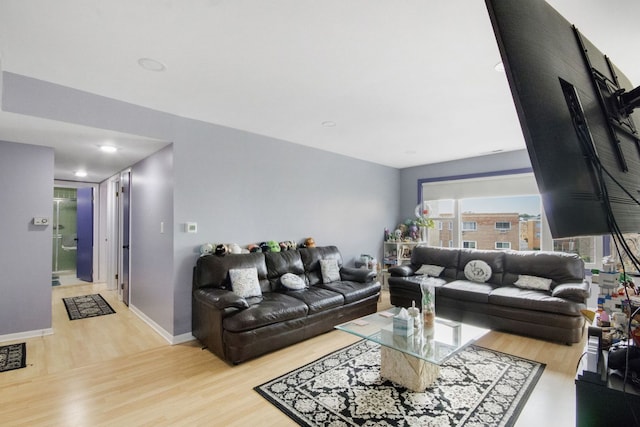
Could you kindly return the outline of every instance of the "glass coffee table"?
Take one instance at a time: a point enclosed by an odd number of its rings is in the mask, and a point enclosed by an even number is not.
[[[486,333],[489,330],[459,322],[443,319],[436,317],[433,329],[425,329],[422,334],[411,335],[407,337],[394,334],[393,329],[393,318],[401,309],[397,307],[353,320],[336,326],[337,329],[380,344],[381,359],[380,368],[380,376],[416,392],[422,392],[436,381],[439,375],[440,365],[456,353]]]

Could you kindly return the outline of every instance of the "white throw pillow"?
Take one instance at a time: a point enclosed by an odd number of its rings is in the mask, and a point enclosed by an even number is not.
[[[286,273],[281,276],[280,280],[283,286],[288,289],[293,290],[300,290],[305,288],[306,284],[304,280],[300,277],[292,273]]]
[[[519,275],[517,281],[513,283],[516,286],[525,289],[531,289],[549,291],[552,281],[553,280],[549,279],[540,277],[525,275]]]
[[[467,263],[464,269],[464,273],[466,278],[471,281],[476,282],[483,283],[487,281],[491,277],[492,273],[491,267],[485,262],[481,260],[472,260]]]
[[[337,260],[333,259],[329,259],[325,260],[320,260],[321,272],[323,280],[323,283],[330,283],[335,281],[339,281],[341,279],[337,262]]]
[[[424,264],[414,273],[417,275],[427,275],[433,277],[439,277],[442,272],[444,269],[444,267],[436,265],[428,265]]]
[[[262,296],[256,268],[244,268],[242,269],[230,269],[229,273],[233,292],[239,296],[245,298],[258,296]]]

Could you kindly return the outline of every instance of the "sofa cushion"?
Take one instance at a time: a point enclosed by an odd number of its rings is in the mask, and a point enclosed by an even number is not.
[[[551,279],[540,277],[525,275],[519,275],[518,278],[514,283],[515,286],[520,288],[527,289],[535,289],[545,291],[549,291],[552,281]]]
[[[422,265],[435,265],[444,267],[443,272],[438,276],[450,280],[455,280],[457,277],[457,272],[459,261],[459,249],[451,248],[446,248],[423,246],[417,246],[412,250],[411,264],[414,268],[414,270],[419,268]]]
[[[282,287],[281,278],[285,273],[291,273],[304,278],[304,266],[299,251],[295,250],[288,250],[290,251],[272,252],[264,253],[265,261],[267,269],[267,277],[271,286],[271,290],[277,290]]]
[[[341,254],[336,246],[327,246],[325,247],[301,248],[299,251],[304,267],[304,269],[309,285],[312,286],[322,283],[322,277],[320,265],[320,259],[337,259],[338,267],[341,268],[343,263]]]
[[[466,279],[475,282],[484,283],[488,281],[491,277],[492,273],[491,267],[485,262],[481,260],[472,260],[467,263],[464,268],[464,274]]]
[[[464,270],[466,265],[471,261],[478,260],[486,262],[491,269],[491,276],[486,282],[499,286],[502,285],[503,275],[505,270],[504,261],[505,256],[504,251],[490,250],[459,249],[460,254],[459,257],[457,280],[467,280]]]
[[[225,256],[207,255],[199,257],[194,270],[193,285],[194,289],[202,287],[213,287],[231,290],[231,286],[229,274],[229,270],[233,269],[250,268],[254,267],[257,269],[258,277],[262,291],[265,292],[271,290],[269,282],[267,279],[267,270],[264,253],[250,253],[248,254],[229,254]]]
[[[280,277],[280,281],[282,286],[290,290],[300,290],[306,288],[306,283],[303,278],[292,273],[285,273]]]
[[[484,303],[488,303],[489,299],[489,295],[496,287],[488,283],[482,283],[463,280],[457,280],[443,285],[437,289],[436,298],[436,313],[438,304],[437,296],[441,295],[458,300],[470,301]]]
[[[315,286],[304,289],[285,291],[286,295],[297,299],[305,303],[309,309],[308,314],[312,314],[336,307],[344,305],[344,299],[343,295],[333,291],[316,286]]]
[[[336,259],[321,259],[320,262],[321,271],[323,282],[324,284],[334,282],[340,280],[340,274],[338,264]]]
[[[584,263],[577,254],[573,254],[558,252],[534,251],[507,251],[505,254],[505,273],[503,281],[503,285],[511,285],[517,280],[519,275],[528,275],[552,279],[551,290],[560,283],[573,282],[581,282],[584,278]]]
[[[237,332],[249,330],[272,324],[306,316],[308,312],[308,307],[303,301],[278,292],[267,292],[262,295],[262,299],[259,303],[253,304],[249,307],[234,314],[226,317],[223,321],[223,326],[226,331]]]
[[[590,295],[590,287],[587,282],[583,281],[578,283],[564,283],[559,285],[554,288],[552,292],[552,296],[562,298],[573,300],[580,302],[584,302]]]
[[[255,297],[261,296],[262,294],[258,279],[257,270],[254,266],[250,268],[234,269],[229,270],[229,274],[233,292],[237,295],[244,298]]]
[[[504,286],[494,290],[489,296],[489,303],[497,305],[544,312],[555,313],[573,316],[581,316],[580,310],[584,308],[584,304],[577,303],[553,296],[548,292],[537,290],[521,289],[514,286]]]
[[[381,287],[378,282],[370,282],[365,284],[349,281],[337,281],[329,283],[316,285],[322,288],[341,294],[344,298],[344,303],[346,304],[365,299],[368,297],[375,295],[380,292]]]
[[[433,277],[439,277],[442,272],[444,271],[444,267],[442,266],[426,264],[424,264],[414,273],[417,275],[427,275]]]

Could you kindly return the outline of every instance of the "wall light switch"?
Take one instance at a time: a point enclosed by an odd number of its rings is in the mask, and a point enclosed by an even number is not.
[[[33,224],[36,225],[40,225],[45,226],[49,224],[49,219],[46,217],[34,217],[33,220]]]
[[[197,223],[193,222],[187,222],[185,225],[185,231],[188,233],[197,233]]]
[[[160,223],[160,233],[163,234],[164,232],[164,223],[162,220]]]

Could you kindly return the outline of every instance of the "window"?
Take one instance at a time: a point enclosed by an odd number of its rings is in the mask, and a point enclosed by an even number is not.
[[[476,231],[477,229],[477,222],[473,221],[464,221],[462,224],[462,231]]]
[[[466,247],[480,249],[540,250],[571,252],[577,253],[584,260],[586,269],[598,268],[600,260],[611,251],[605,238],[585,237],[570,239],[553,239],[543,212],[541,200],[533,173],[525,171],[506,171],[483,174],[433,178],[418,181],[420,195],[425,206],[430,206],[430,217],[436,221],[436,230],[431,229],[429,245],[434,246]],[[640,255],[640,233],[634,240]],[[628,260],[624,260],[626,267],[633,271]]]

